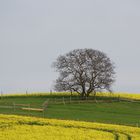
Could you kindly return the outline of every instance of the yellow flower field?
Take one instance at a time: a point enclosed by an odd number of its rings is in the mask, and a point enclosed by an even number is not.
[[[119,94],[115,94],[121,97],[127,98],[140,100],[140,94],[127,94],[129,93],[124,94],[118,93]]]
[[[131,99],[140,100],[140,94],[130,93],[109,93],[105,92],[107,93],[97,93],[97,96],[102,96],[113,97],[126,98]]]
[[[0,140],[140,140],[140,128],[127,126],[117,125],[105,124],[88,122],[70,121],[65,120],[47,119],[31,117],[27,117],[11,115],[0,115]]]
[[[121,93],[117,92],[113,93],[105,92],[97,92],[97,96],[101,96],[114,97],[120,97],[124,98],[135,99],[140,100],[140,94],[132,93],[127,93],[121,92],[123,93],[119,92]],[[26,94],[24,93],[20,94],[22,93],[12,94],[6,94],[2,96],[7,97],[13,97],[11,96],[15,97],[14,96],[18,97],[23,96],[44,96],[49,97],[51,95],[58,97],[61,96],[69,96],[72,94],[68,92],[56,93],[58,92],[54,93],[51,93],[53,94],[47,93],[34,93]],[[73,93],[73,95],[77,96],[77,93]],[[91,96],[94,96],[92,93]]]

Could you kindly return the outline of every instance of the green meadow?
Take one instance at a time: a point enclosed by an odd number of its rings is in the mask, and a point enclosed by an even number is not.
[[[113,96],[102,94],[97,95],[96,100],[92,97],[91,97],[86,100],[82,100],[76,95],[70,96],[70,94],[66,94],[62,93],[64,94],[40,94],[18,95],[10,95],[2,96],[0,100],[0,114],[13,114],[18,115],[33,116],[46,118],[50,118],[66,120],[76,120],[80,121],[97,122],[113,124],[118,124],[134,126],[140,127],[140,102],[139,100],[133,101],[129,100],[121,100],[121,94],[119,94],[119,97],[114,95]],[[45,110],[42,112],[38,111],[26,110],[21,109],[24,107],[28,108],[43,108],[43,103],[47,103]],[[124,99],[124,93],[122,97]],[[127,93],[127,98],[125,99],[128,99],[128,95]]]

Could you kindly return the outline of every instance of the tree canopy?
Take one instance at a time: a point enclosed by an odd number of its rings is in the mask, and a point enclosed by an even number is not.
[[[114,68],[115,68],[113,63],[111,62],[110,58],[108,58],[106,54],[100,51],[91,49],[76,49],[64,55],[60,55],[57,59],[53,64],[53,65],[59,73],[59,76],[55,84],[55,90],[58,91],[67,91],[76,92],[82,96],[84,99],[84,97],[88,97],[91,93],[95,93],[94,94],[98,91],[107,90],[107,91],[111,91],[111,87],[113,83],[115,80],[114,75],[115,73]]]

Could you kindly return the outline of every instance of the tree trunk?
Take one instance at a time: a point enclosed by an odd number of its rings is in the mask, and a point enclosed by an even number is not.
[[[92,92],[88,92],[86,95],[86,97],[89,97],[89,94]]]
[[[96,92],[94,90],[94,100],[96,100]]]
[[[72,97],[72,90],[70,92]]]
[[[81,93],[82,100],[85,100],[86,98],[86,93],[84,92]]]

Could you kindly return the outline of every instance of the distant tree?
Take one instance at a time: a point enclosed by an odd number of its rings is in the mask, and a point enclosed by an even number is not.
[[[88,97],[92,92],[95,96],[97,91],[99,91],[106,90],[111,92],[111,86],[114,81],[114,73],[115,75],[114,69],[114,65],[111,61],[107,56],[106,54],[100,51],[91,49],[76,49],[64,55],[59,56],[56,61],[56,62],[53,63],[53,65],[60,74],[58,79],[56,81],[55,86],[55,90],[58,91],[64,91],[77,92],[83,99],[87,97]]]

